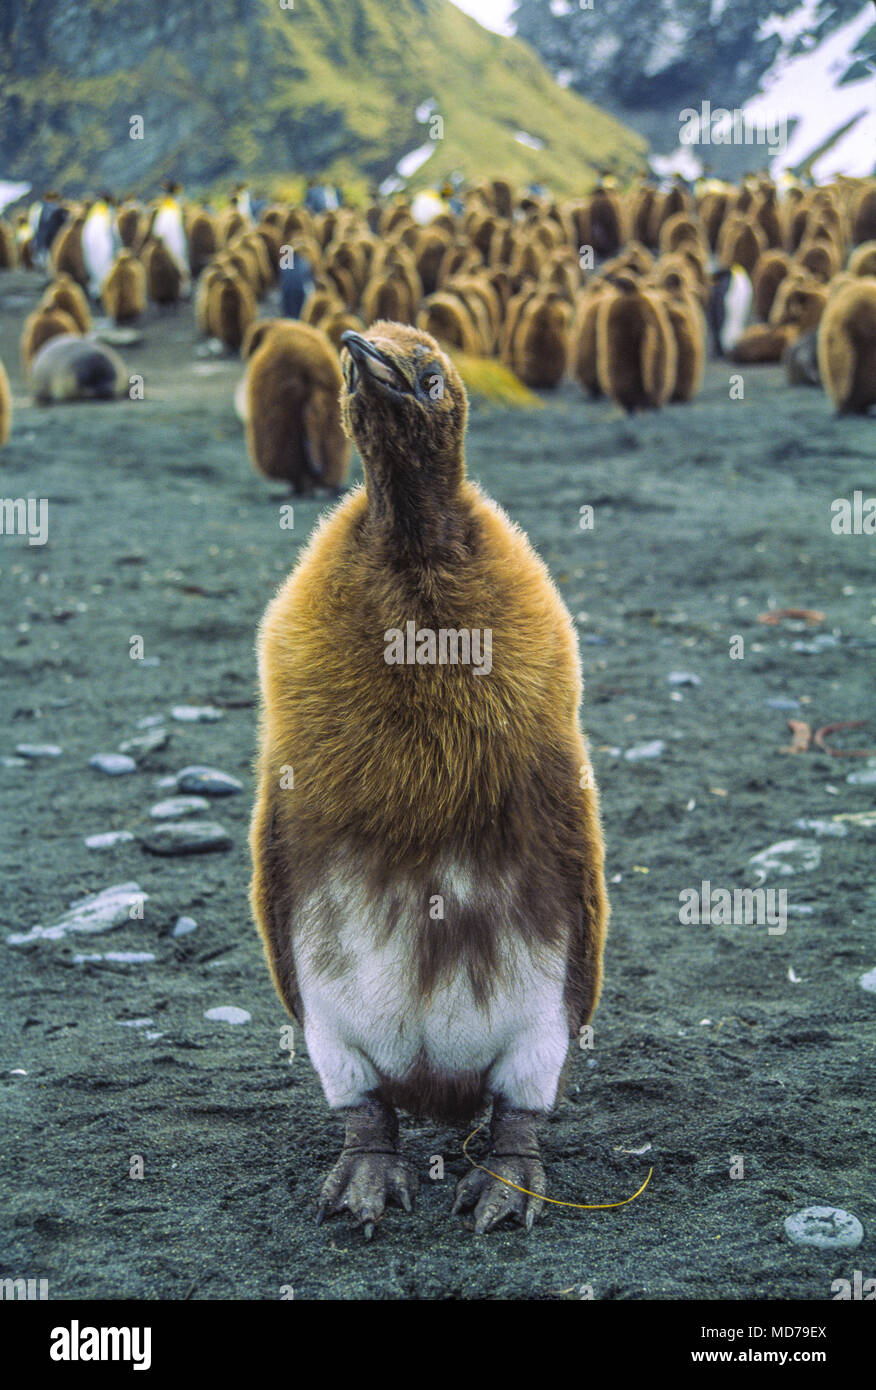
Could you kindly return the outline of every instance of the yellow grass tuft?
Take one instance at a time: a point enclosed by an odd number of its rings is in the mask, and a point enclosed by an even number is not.
[[[516,408],[533,409],[544,409],[544,402],[526,386],[505,366],[496,360],[459,352],[452,352],[451,356],[469,393],[493,403]]]

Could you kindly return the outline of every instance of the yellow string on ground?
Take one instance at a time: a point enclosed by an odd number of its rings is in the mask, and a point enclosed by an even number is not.
[[[473,1166],[514,1189],[548,1203],[578,1209],[606,1209],[619,1207],[629,1204],[638,1198],[647,1186],[653,1173],[652,1166],[643,1184],[632,1196],[617,1202],[598,1204],[588,1204],[565,1201],[544,1196],[521,1187],[491,1170],[476,1162],[468,1153],[468,1145],[475,1136],[483,1127],[482,1123],[468,1136],[462,1147],[463,1154]]]

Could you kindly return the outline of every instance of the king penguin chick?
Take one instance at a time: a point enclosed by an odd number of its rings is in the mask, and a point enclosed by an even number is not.
[[[8,377],[1,360],[0,363],[0,449],[8,442],[11,431],[12,413],[12,397]]]
[[[619,294],[601,297],[596,324],[597,372],[600,386],[604,394],[630,414],[640,410],[660,408],[671,399],[676,380],[678,353],[675,336],[666,309],[657,294],[642,286],[632,276],[622,274],[613,277],[612,282]]]
[[[370,1235],[391,1199],[409,1210],[417,1179],[398,1149],[395,1105],[442,1120],[468,1121],[492,1099],[490,1168],[507,1183],[474,1168],[458,1185],[453,1213],[470,1211],[478,1233],[509,1217],[532,1227],[545,1189],[536,1126],[557,1099],[569,1043],[597,1006],[607,915],[598,798],[578,717],[582,675],[570,614],[526,537],[465,474],[467,398],[457,370],[431,337],[411,327],[379,320],[366,334],[345,334],[343,422],[362,456],[365,478],[321,524],[263,618],[258,641],[262,706],[258,796],[249,839],[255,868],[251,899],[275,985],[303,1032],[330,1107],[346,1117],[345,1147],[322,1187],[320,1216],[347,1208]]]
[[[866,414],[871,406],[876,405],[876,278],[861,277],[838,289],[829,299],[818,328],[817,353],[821,379],[839,415],[851,413]]]
[[[348,467],[350,447],[342,428],[339,406],[342,377],[336,351],[322,330],[294,321],[274,320],[262,335],[257,322],[245,341],[247,357],[245,412],[248,448],[254,468],[268,479],[285,479],[296,493],[311,492],[315,486],[342,488]]]

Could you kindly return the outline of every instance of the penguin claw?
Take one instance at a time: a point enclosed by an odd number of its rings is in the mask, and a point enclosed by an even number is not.
[[[545,1173],[540,1160],[521,1156],[517,1157],[487,1159],[498,1176],[494,1177],[481,1169],[474,1169],[459,1182],[451,1214],[471,1213],[463,1216],[463,1224],[476,1234],[482,1234],[492,1230],[507,1218],[525,1226],[527,1231],[531,1231],[535,1221],[542,1215],[544,1204],[540,1199],[546,1185]]]
[[[365,1239],[370,1240],[389,1202],[395,1202],[408,1212],[413,1210],[412,1198],[417,1188],[417,1177],[404,1158],[393,1153],[359,1151],[354,1153],[344,1150],[326,1177],[321,1194],[318,1225],[326,1215],[333,1215],[346,1209],[363,1228]]]

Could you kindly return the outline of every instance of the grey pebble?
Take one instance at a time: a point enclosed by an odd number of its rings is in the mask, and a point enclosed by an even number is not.
[[[176,777],[176,785],[181,792],[219,796],[235,794],[243,791],[243,785],[239,780],[228,774],[208,766],[198,765],[190,765],[181,770]]]
[[[205,1011],[204,1018],[213,1021],[220,1021],[235,1025],[244,1024],[251,1020],[251,1014],[244,1009],[234,1006],[221,1006]]]
[[[23,743],[16,746],[15,751],[19,756],[25,759],[36,760],[46,758],[54,758],[62,756],[62,750],[60,746],[49,744],[31,744]]]
[[[800,708],[800,701],[795,699],[784,697],[774,697],[766,700],[765,705],[769,708],[777,710],[795,710]]]
[[[641,760],[653,759],[661,756],[665,749],[665,743],[661,740],[655,740],[637,745],[626,750],[624,756],[627,761],[633,762]]]
[[[161,726],[165,721],[164,715],[159,714],[146,716],[137,721],[136,727],[141,730],[144,730]]]
[[[812,832],[817,836],[841,838],[846,837],[848,833],[847,827],[839,822],[803,818],[794,822],[794,827],[801,830]]]
[[[186,916],[182,916],[177,919],[172,930],[172,936],[178,938],[197,930],[197,923],[193,918]]]
[[[838,646],[838,638],[830,634],[824,633],[816,636],[811,641],[797,640],[791,644],[791,649],[796,652],[807,654],[818,654],[827,649]]]
[[[23,757],[6,755],[0,758],[0,765],[7,768],[18,768],[28,766],[28,760]]]
[[[700,677],[693,673],[681,671],[672,671],[667,677],[667,681],[670,686],[700,686],[702,683]]]
[[[96,834],[85,838],[84,842],[86,847],[90,849],[100,849],[109,848],[121,843],[133,841],[135,837],[131,832],[124,830],[115,831]]]
[[[70,933],[96,934],[106,932],[131,921],[131,909],[136,903],[142,907],[148,897],[133,880],[124,883],[113,885],[98,893],[71,902],[68,911],[55,923],[49,926],[36,925],[25,933],[14,933],[6,937],[8,944],[15,945],[27,944],[39,940],[61,940]]]
[[[119,746],[120,753],[145,756],[162,748],[168,743],[170,737],[166,729],[160,727],[156,727],[123,742]]]
[[[117,776],[136,772],[136,762],[131,757],[117,753],[108,753],[106,754],[96,754],[89,759],[89,766],[109,776]]]
[[[179,705],[173,707],[171,711],[172,718],[180,722],[217,722],[224,717],[224,711],[218,708],[210,706],[199,706]]]
[[[876,993],[876,968],[860,976],[860,985],[866,991]]]
[[[141,843],[148,852],[159,855],[172,856],[229,849],[232,844],[231,837],[224,828],[216,823],[204,821],[172,821],[159,825],[142,836]]]
[[[148,952],[118,952],[74,954],[72,963],[77,964],[105,961],[115,963],[136,964],[154,962],[155,954]]]
[[[156,820],[177,819],[209,808],[209,802],[205,797],[191,796],[180,796],[166,799],[159,802],[152,806],[149,813],[151,818]]]
[[[763,870],[766,875],[772,874],[782,876],[813,871],[819,867],[822,855],[822,848],[816,841],[793,839],[775,843],[750,858],[749,863]]]
[[[812,1206],[787,1217],[784,1224],[786,1233],[792,1243],[826,1250],[853,1249],[860,1245],[863,1238],[863,1227],[857,1217],[841,1209],[825,1206]]]
[[[845,779],[848,784],[857,785],[872,785],[876,784],[876,768],[871,768],[867,767],[848,774]]]

